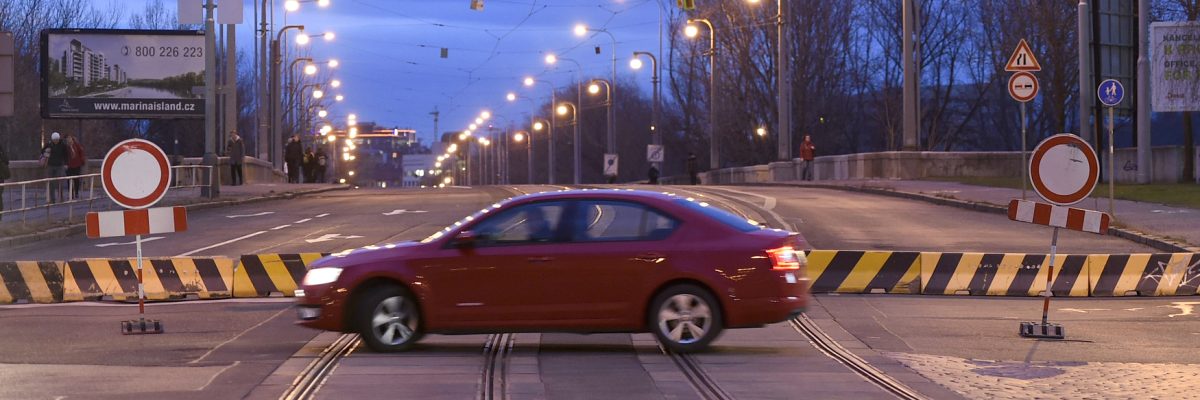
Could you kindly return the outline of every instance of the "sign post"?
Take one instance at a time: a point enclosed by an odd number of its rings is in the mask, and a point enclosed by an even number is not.
[[[130,210],[95,213],[89,213],[87,217],[87,231],[90,238],[129,235],[135,235],[139,314],[138,320],[121,321],[122,334],[159,334],[164,332],[162,322],[145,318],[143,274],[142,234],[182,231],[186,229],[186,217],[182,207],[166,208],[150,208],[164,197],[171,183],[171,172],[165,152],[152,142],[140,139],[131,139],[119,143],[106,154],[101,167],[101,179],[103,188],[111,200]]]
[[[1108,159],[1109,207],[1108,213],[1115,216],[1114,205],[1115,164],[1114,135],[1114,108],[1122,102],[1124,95],[1124,90],[1122,84],[1117,80],[1113,79],[1109,79],[1102,82],[1097,89],[1097,95],[1102,104],[1108,108],[1107,118],[1108,130]]]
[[[1025,177],[1029,172],[1025,170],[1027,163],[1027,128],[1026,103],[1032,100],[1038,95],[1039,85],[1037,78],[1031,73],[1040,71],[1041,67],[1033,53],[1031,48],[1025,40],[1021,39],[1005,66],[1005,70],[1014,73],[1010,78],[1008,88],[1010,96],[1020,103],[1021,123],[1022,129],[1021,134],[1022,174],[1022,201],[1026,198],[1028,187],[1028,181]]]

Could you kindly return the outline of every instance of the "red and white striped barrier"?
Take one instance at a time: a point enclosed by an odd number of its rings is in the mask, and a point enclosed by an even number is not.
[[[1110,216],[1103,212],[1014,199],[1010,203],[1008,210],[1009,220],[1063,228],[1080,231],[1101,234],[1106,234],[1110,223]]]
[[[178,232],[186,231],[187,227],[186,211],[185,207],[161,207],[156,208],[88,213],[86,219],[86,230],[89,238],[94,238]]]

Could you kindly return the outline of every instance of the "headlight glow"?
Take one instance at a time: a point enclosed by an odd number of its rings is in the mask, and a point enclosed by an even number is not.
[[[327,284],[336,281],[342,271],[342,268],[332,267],[325,267],[321,268],[316,268],[308,271],[301,283],[306,286],[319,285]]]

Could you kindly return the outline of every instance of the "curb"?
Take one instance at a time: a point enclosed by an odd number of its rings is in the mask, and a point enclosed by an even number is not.
[[[786,187],[808,187],[856,192],[923,201],[939,205],[948,206],[969,210],[1007,215],[1007,208],[995,204],[952,199],[923,194],[876,187],[824,184],[763,183],[752,184],[734,184],[730,186],[763,186]],[[1199,248],[1158,236],[1123,227],[1109,227],[1109,235],[1152,247],[1158,250],[1166,252],[1200,252]]]
[[[294,198],[294,197],[340,190],[347,190],[351,187],[340,185],[331,187],[292,192],[287,192],[230,200],[222,200],[191,204],[182,206],[190,211],[239,205],[268,201]],[[47,230],[9,238],[0,239],[0,245],[7,247],[12,247],[50,239],[58,239],[82,233],[86,230],[85,224],[81,222],[65,226],[52,228]]]

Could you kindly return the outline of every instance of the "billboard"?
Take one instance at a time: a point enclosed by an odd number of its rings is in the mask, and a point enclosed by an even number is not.
[[[1151,24],[1150,36],[1151,48],[1151,70],[1152,108],[1154,112],[1183,112],[1200,111],[1200,23],[1192,22],[1156,22]]]
[[[41,49],[42,117],[47,118],[128,118],[147,119],[204,118],[204,89],[205,49],[203,32],[187,30],[63,30],[42,30]]]

